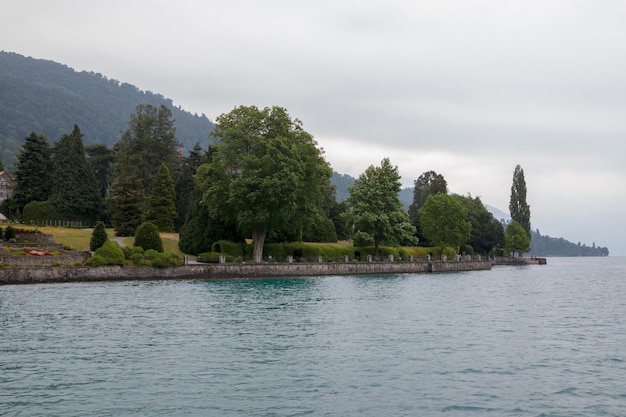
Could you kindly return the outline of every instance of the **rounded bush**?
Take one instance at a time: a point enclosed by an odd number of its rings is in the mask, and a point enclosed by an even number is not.
[[[137,229],[135,235],[135,239],[134,246],[138,247],[142,247],[146,251],[152,249],[158,252],[163,252],[163,246],[161,238],[158,230],[154,223],[150,222],[143,222]]]
[[[106,261],[102,256],[98,255],[94,255],[87,259],[85,263],[86,266],[91,266],[93,267],[102,266],[106,265]]]
[[[94,251],[102,246],[108,239],[104,222],[98,221],[95,226],[90,240],[90,251]]]
[[[123,251],[121,247],[114,241],[106,241],[103,246],[99,248],[95,251],[95,255],[101,256],[105,261],[107,265],[123,265],[125,260],[125,256]]]

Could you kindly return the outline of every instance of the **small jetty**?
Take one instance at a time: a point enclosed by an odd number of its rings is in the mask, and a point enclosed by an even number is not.
[[[526,257],[495,257],[492,264],[495,266],[502,265],[520,266],[525,265],[547,265],[547,258],[533,257],[528,258]]]

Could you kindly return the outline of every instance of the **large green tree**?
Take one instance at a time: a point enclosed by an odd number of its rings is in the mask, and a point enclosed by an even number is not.
[[[414,226],[409,222],[408,215],[398,197],[401,187],[400,177],[397,167],[392,165],[388,158],[384,158],[379,167],[371,166],[366,169],[349,189],[349,195],[347,202],[350,209],[348,217],[357,241],[374,243],[375,255],[378,256],[380,243],[385,243],[389,245],[417,244]]]
[[[520,165],[516,165],[514,172],[512,182],[509,209],[512,220],[520,224],[526,232],[529,240],[531,236],[530,207],[526,202],[527,195],[527,189],[523,170]]]
[[[114,159],[114,151],[103,144],[95,144],[93,145],[85,146],[85,151],[87,155],[87,160],[90,164],[96,178],[99,192],[102,198],[107,198],[112,172],[112,167]]]
[[[15,187],[13,191],[12,199],[14,203],[14,209],[21,212],[26,204],[32,201],[37,201],[42,202],[48,200],[52,185],[52,150],[45,136],[33,132],[26,138],[18,157],[15,172]]]
[[[103,202],[101,198],[95,176],[91,166],[86,160],[84,147],[82,138],[83,136],[78,126],[74,125],[72,133],[63,135],[54,148],[52,179],[52,187],[49,201],[56,210],[60,218],[67,220],[80,220],[91,226],[103,210]]]
[[[423,173],[414,181],[413,201],[409,207],[409,219],[416,229],[416,235],[421,245],[426,245],[429,243],[421,228],[421,223],[419,217],[419,209],[423,206],[430,195],[441,193],[447,194],[448,190],[447,186],[447,182],[443,176],[431,170]]]
[[[260,109],[255,106],[240,106],[218,117],[213,136],[221,140],[216,145],[216,150],[211,163],[200,166],[196,175],[203,196],[202,200],[214,218],[223,218],[226,223],[233,223],[244,233],[252,236],[254,247],[253,257],[256,262],[261,262],[264,244],[268,232],[285,227],[301,230],[305,222],[318,210],[324,189],[329,182],[332,172],[312,136],[303,129],[301,121],[291,118],[284,108],[276,107]]]
[[[457,197],[441,193],[429,195],[424,205],[419,211],[419,215],[423,232],[433,246],[441,247],[442,251],[447,246],[453,247],[458,250],[460,246],[469,240],[472,226],[467,219],[468,211],[461,203]]]
[[[526,252],[530,251],[530,239],[522,225],[515,221],[511,221],[507,226],[505,230],[505,252],[513,254],[518,253],[519,256]]]
[[[114,146],[114,157],[113,172],[116,182],[122,177],[131,176],[140,179],[145,197],[150,195],[154,178],[162,162],[167,165],[172,175],[179,169],[180,159],[178,151],[180,144],[176,139],[174,122],[170,110],[164,106],[157,108],[151,105],[138,105],[135,113],[131,115],[127,130],[122,135],[119,142]]]
[[[472,224],[470,237],[466,244],[471,246],[475,252],[483,254],[489,254],[493,249],[498,247],[502,248],[504,244],[504,229],[501,222],[494,218],[492,214],[485,207],[479,197],[463,196],[455,195],[467,210],[467,220]]]
[[[171,176],[168,168],[166,164],[162,163],[155,176],[153,184],[152,191],[148,200],[148,207],[145,217],[146,221],[152,222],[160,232],[174,232],[174,222],[178,215],[175,204],[176,198],[174,186],[174,181]]]
[[[143,209],[145,201],[145,196],[143,192],[141,183],[138,178],[132,177],[122,177],[111,186],[111,199],[108,201],[112,215],[112,223],[117,236],[133,236],[136,230],[142,222]]]

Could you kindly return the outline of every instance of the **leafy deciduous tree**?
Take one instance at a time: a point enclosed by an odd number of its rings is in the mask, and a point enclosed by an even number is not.
[[[409,207],[409,219],[416,228],[416,235],[418,238],[421,245],[425,245],[428,244],[428,240],[422,231],[419,216],[419,210],[425,203],[429,196],[440,193],[448,194],[447,183],[443,176],[431,170],[423,173],[414,181],[414,188],[413,201]]]
[[[213,218],[223,218],[225,222],[235,224],[245,234],[251,233],[254,244],[254,259],[256,263],[262,260],[263,247],[268,233],[286,227],[301,230],[305,221],[318,209],[324,188],[329,181],[332,172],[312,136],[302,128],[302,123],[298,119],[292,120],[285,109],[280,107],[265,108],[261,110],[254,106],[240,106],[218,117],[213,135],[220,139],[211,163],[200,166],[196,175],[203,197],[202,202],[208,207]]]
[[[419,211],[419,216],[421,223],[423,232],[432,244],[443,249],[448,246],[458,249],[461,245],[469,240],[472,226],[467,219],[467,210],[461,203],[457,197],[448,195],[443,193],[429,195],[424,205]]]
[[[526,233],[522,225],[516,221],[511,221],[507,226],[505,230],[505,253],[516,253],[520,256],[530,250],[530,239]]]
[[[467,210],[468,214],[467,219],[472,225],[470,237],[466,244],[471,245],[475,252],[483,254],[488,254],[496,247],[503,247],[504,243],[504,229],[500,221],[496,220],[483,204],[479,197],[461,196],[456,196]]]
[[[350,187],[347,202],[350,209],[348,217],[357,241],[365,242],[370,241],[375,245],[375,256],[379,255],[379,245],[384,242],[390,245],[416,244],[415,229],[409,222],[408,215],[398,197],[401,187],[400,176],[396,166],[392,166],[388,158],[383,158],[380,167],[370,166],[355,182],[354,186]]]

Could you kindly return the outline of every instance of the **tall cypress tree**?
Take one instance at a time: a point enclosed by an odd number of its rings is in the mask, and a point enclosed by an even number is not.
[[[84,146],[82,140],[83,136],[78,126],[74,125],[72,133],[63,135],[54,148],[52,186],[50,202],[55,208],[60,217],[67,220],[80,220],[90,225],[94,223],[99,213],[103,211],[103,203],[101,198],[93,169],[86,159]]]
[[[51,189],[52,169],[52,150],[45,136],[32,132],[25,140],[17,160],[15,172],[15,180],[16,184],[11,199],[17,211],[22,212],[25,205],[32,201],[37,201],[41,202],[45,201],[49,198]]]
[[[531,236],[530,208],[526,200],[527,192],[524,172],[520,165],[517,165],[514,170],[509,207],[511,219],[517,222],[524,228],[530,240]]]
[[[176,197],[173,180],[166,164],[162,162],[155,176],[150,196],[148,200],[148,207],[145,218],[154,224],[160,232],[174,232],[174,221],[178,216],[175,203]]]
[[[111,198],[109,202],[112,215],[112,223],[117,236],[133,236],[137,227],[141,224],[142,220],[143,207],[145,199],[139,179],[134,177],[122,177],[112,185]]]

